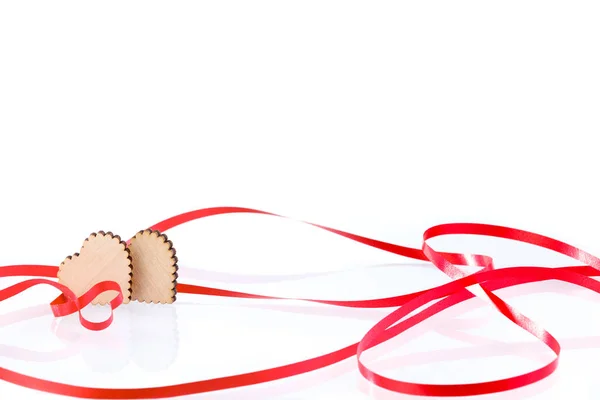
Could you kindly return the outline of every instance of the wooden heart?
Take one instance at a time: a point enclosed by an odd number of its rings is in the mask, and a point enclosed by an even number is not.
[[[130,240],[129,249],[132,259],[133,270],[132,299],[140,302],[169,304],[176,300],[177,270],[178,270],[176,252],[171,241],[166,236],[158,231],[148,229],[139,232]]]
[[[79,297],[86,292],[94,285],[103,281],[115,281],[120,285],[123,296],[123,303],[129,303],[131,296],[132,261],[128,248],[118,235],[114,235],[110,232],[99,231],[98,233],[92,233],[84,242],[80,252],[66,258],[60,265],[58,275],[58,282],[67,286]],[[103,305],[109,303],[115,296],[115,292],[107,292],[99,295],[92,301],[94,305],[98,304]]]

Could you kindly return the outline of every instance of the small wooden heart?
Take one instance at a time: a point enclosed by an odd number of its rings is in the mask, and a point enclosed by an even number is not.
[[[177,270],[178,270],[176,252],[171,241],[166,236],[158,231],[147,229],[139,232],[130,241],[129,248],[132,259],[133,271],[132,299],[140,302],[170,304],[176,300]]]
[[[114,235],[110,232],[99,231],[90,235],[84,242],[80,252],[66,258],[60,265],[58,275],[58,282],[70,288],[77,296],[81,296],[97,283],[104,281],[115,281],[120,285],[123,296],[123,303],[129,303],[131,295],[132,260],[126,244],[118,235]],[[115,296],[114,292],[107,292],[99,295],[91,302],[95,305],[103,305],[109,303]]]

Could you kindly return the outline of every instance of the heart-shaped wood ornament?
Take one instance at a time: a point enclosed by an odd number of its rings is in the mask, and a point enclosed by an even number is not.
[[[132,299],[140,302],[169,304],[175,302],[176,298],[177,274],[178,270],[176,252],[171,241],[166,236],[158,231],[147,229],[139,232],[130,240],[129,249],[132,258],[133,272]]]
[[[123,296],[123,303],[128,303],[131,298],[132,260],[126,244],[119,236],[108,232],[99,231],[90,235],[84,242],[80,252],[68,257],[61,263],[58,273],[58,282],[68,287],[78,296],[84,295],[93,285],[103,281],[115,281],[120,285]],[[104,305],[110,302],[115,296],[114,292],[107,292],[99,295],[91,302],[95,305]]]

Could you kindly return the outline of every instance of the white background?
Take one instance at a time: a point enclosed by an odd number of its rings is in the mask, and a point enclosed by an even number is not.
[[[0,264],[37,263],[58,265],[92,230],[111,230],[125,238],[162,219],[197,208],[222,205],[255,207],[406,245],[419,246],[423,230],[438,222],[472,221],[503,224],[548,234],[600,255],[598,199],[598,135],[600,127],[600,6],[594,1],[413,2],[303,1],[235,1],[179,2],[133,1],[78,2],[5,1],[0,4]],[[0,366],[70,383],[120,387],[175,383],[268,367],[332,350],[358,340],[383,313],[302,307],[285,313],[248,302],[239,303],[181,295],[175,307],[154,308],[133,304],[118,311],[115,324],[103,333],[85,332],[72,317],[55,322],[44,305],[56,294],[51,290],[37,289],[0,305],[2,316],[28,305],[40,305],[44,316],[0,328]],[[180,282],[207,282],[222,287],[277,294],[289,293],[335,298],[363,298],[399,294],[445,282],[446,278],[429,266],[368,266],[411,262],[370,250],[298,224],[265,217],[216,217],[171,231],[182,267]],[[420,382],[457,383],[506,377],[542,366],[551,356],[540,344],[503,345],[531,340],[475,299],[390,342],[390,353],[368,365],[387,376]],[[484,399],[597,398],[596,371],[600,332],[597,297],[555,282],[498,292],[557,336],[566,350],[554,377],[517,393],[489,396]],[[367,385],[351,360],[346,364],[299,379],[201,398],[403,398]],[[438,241],[440,248],[489,253],[505,264],[569,264],[568,260],[512,243],[462,238]],[[0,383],[0,398],[51,398],[42,394]],[[330,275],[266,283],[260,276],[326,272]],[[51,352],[42,360],[24,362],[22,349]],[[471,350],[462,359],[449,350],[462,347]],[[450,336],[460,328],[478,337]],[[254,275],[243,282],[224,273]],[[385,363],[386,357],[414,354]]]

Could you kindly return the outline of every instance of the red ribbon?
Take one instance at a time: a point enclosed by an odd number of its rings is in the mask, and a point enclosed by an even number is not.
[[[550,375],[556,370],[560,354],[560,344],[553,336],[494,294],[494,290],[519,284],[550,280],[558,280],[571,283],[600,293],[600,282],[589,277],[600,276],[600,259],[569,244],[541,235],[521,230],[493,225],[460,223],[435,226],[424,232],[422,249],[410,248],[376,240],[316,224],[302,221],[305,223],[360,243],[395,254],[423,261],[429,261],[454,280],[446,284],[426,290],[392,297],[368,300],[344,300],[294,299],[343,307],[364,308],[398,307],[367,332],[361,341],[333,352],[287,365],[243,374],[167,386],[147,388],[90,388],[49,381],[22,374],[0,367],[0,379],[25,387],[55,394],[92,399],[140,399],[173,397],[240,387],[282,379],[320,369],[356,356],[359,370],[364,377],[375,385],[399,393],[427,396],[460,396],[486,394],[519,388],[538,381]],[[514,323],[540,340],[556,354],[555,359],[539,369],[506,379],[478,383],[437,385],[405,382],[388,378],[371,370],[361,362],[361,354],[366,350],[385,342],[442,311],[475,296],[466,288],[479,284],[498,311]],[[568,256],[587,265],[586,266],[553,268],[539,267],[515,267],[496,269],[490,256],[437,252],[427,244],[427,240],[440,236],[458,234],[480,235],[514,240],[539,246]],[[106,329],[112,322],[114,309],[122,304],[123,299],[120,293],[110,302],[111,316],[103,322],[91,322],[82,317],[81,310],[98,295],[107,291],[120,291],[117,282],[100,282],[79,298],[67,287],[47,278],[55,278],[59,267],[36,265],[0,266],[0,277],[21,276],[37,277],[0,290],[0,301],[10,298],[32,287],[43,284],[56,287],[62,294],[50,304],[54,316],[59,317],[78,312],[81,324],[87,329],[98,330]],[[254,209],[231,207],[219,207],[198,210],[178,215],[149,227],[163,232],[190,221],[219,214],[250,213],[282,217],[278,215]],[[178,284],[178,293],[196,294],[226,297],[281,300],[285,298],[259,295],[186,284]],[[439,301],[407,319],[412,312],[434,300]],[[482,268],[477,273],[467,274],[465,266]]]

